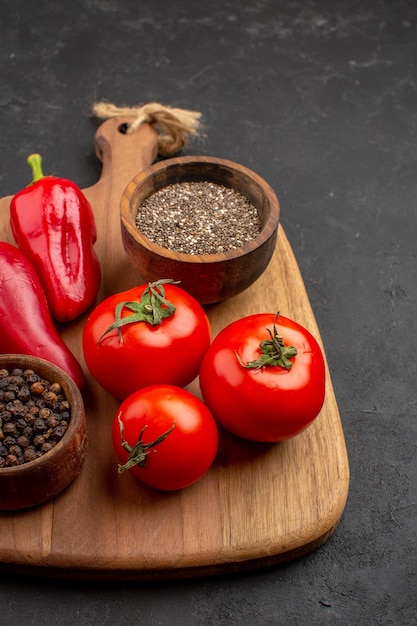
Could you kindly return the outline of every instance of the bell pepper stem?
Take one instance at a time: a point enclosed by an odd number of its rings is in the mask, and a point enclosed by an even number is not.
[[[30,155],[27,159],[27,164],[31,167],[33,179],[32,184],[40,180],[44,177],[42,169],[42,158],[40,154],[35,153]]]

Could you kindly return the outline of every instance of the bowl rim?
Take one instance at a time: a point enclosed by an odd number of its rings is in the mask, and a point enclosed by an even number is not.
[[[136,241],[150,252],[162,257],[187,264],[204,263],[219,263],[242,257],[258,249],[276,233],[279,224],[280,214],[280,206],[278,198],[270,184],[254,171],[239,163],[226,159],[208,156],[182,156],[180,157],[173,157],[153,164],[136,175],[125,188],[120,201],[120,218],[122,227],[132,239]],[[159,245],[146,237],[136,226],[133,222],[130,207],[131,200],[135,195],[139,186],[144,184],[152,177],[163,170],[180,166],[186,168],[195,164],[217,166],[237,172],[251,179],[268,199],[271,211],[259,234],[242,246],[214,254],[192,254],[179,252]],[[186,181],[186,178],[182,178],[177,182]]]
[[[80,427],[85,421],[85,413],[84,404],[81,393],[76,384],[67,373],[55,364],[40,357],[32,355],[10,353],[12,354],[0,354],[0,368],[8,369],[6,364],[10,363],[13,369],[21,367],[24,363],[24,369],[33,369],[36,373],[36,366],[41,366],[51,372],[51,376],[55,375],[60,379],[56,382],[63,382],[69,389],[71,398],[68,398],[69,393],[65,392],[66,399],[71,401],[71,418],[67,429],[63,436],[52,449],[48,451],[36,459],[16,466],[0,468],[0,476],[14,475],[15,476],[27,473],[32,473],[35,467],[40,470],[62,454],[66,442],[76,435]],[[44,379],[48,380],[48,378],[40,374]]]

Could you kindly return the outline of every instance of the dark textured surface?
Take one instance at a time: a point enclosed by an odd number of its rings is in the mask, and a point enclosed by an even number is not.
[[[0,618],[2,624],[113,625],[321,625],[417,625],[417,389],[417,287],[417,7],[415,1],[395,0],[297,0],[285,2],[266,0],[161,1],[101,0],[62,2],[3,0],[0,6],[0,122],[1,126],[0,197],[14,193],[30,181],[25,159],[32,150],[42,152],[46,171],[72,179],[84,188],[96,182],[101,168],[93,153],[94,120],[89,117],[92,102],[99,99],[130,105],[153,101],[202,111],[206,136],[190,145],[184,154],[205,154],[234,160],[257,171],[274,188],[280,200],[282,221],[300,266],[326,348],[345,433],[351,468],[351,485],[347,507],[338,529],[322,548],[297,562],[248,575],[165,584],[113,584],[59,583],[3,576],[0,580]]]

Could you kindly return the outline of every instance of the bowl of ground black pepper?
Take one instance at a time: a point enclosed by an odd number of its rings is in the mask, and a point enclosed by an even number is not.
[[[87,441],[84,406],[80,390],[66,373],[48,361],[28,355],[4,354],[0,356],[0,510],[7,511],[29,508],[47,501],[58,495],[75,479],[81,469],[86,453]]]
[[[130,262],[142,280],[148,283],[166,277],[180,282],[180,286],[204,305],[220,302],[245,290],[266,270],[275,249],[280,211],[278,199],[272,188],[258,174],[241,165],[224,159],[204,157],[177,157],[158,162],[137,175],[126,188],[121,199],[120,213],[123,244]]]

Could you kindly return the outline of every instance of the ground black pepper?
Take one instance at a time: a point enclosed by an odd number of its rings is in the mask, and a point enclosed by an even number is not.
[[[261,222],[257,209],[243,194],[229,187],[207,181],[181,182],[168,185],[151,194],[139,208],[136,217],[136,226],[148,239],[161,246],[177,252],[189,254],[217,254],[241,247],[257,236],[261,230]]]
[[[0,369],[0,468],[16,466],[35,460],[53,448],[64,435],[69,425],[71,414],[70,405],[59,383],[47,381],[31,369],[25,370],[15,369],[10,372],[6,369]]]

